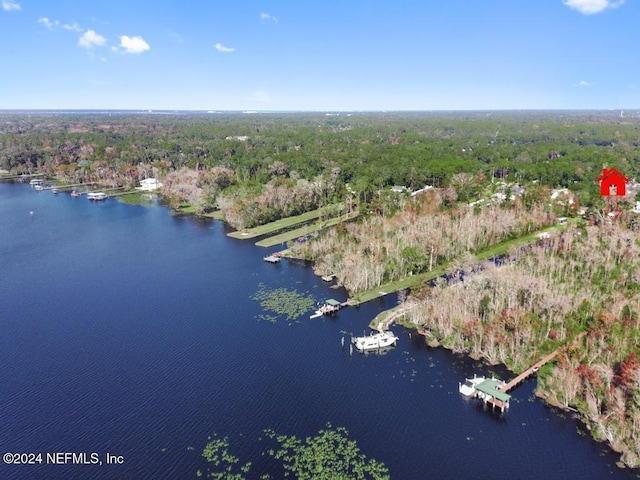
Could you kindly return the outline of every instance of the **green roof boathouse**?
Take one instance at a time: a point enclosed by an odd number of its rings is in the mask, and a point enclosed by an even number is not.
[[[509,407],[509,403],[511,396],[500,389],[504,386],[504,382],[493,378],[489,379],[486,379],[482,382],[476,385],[475,388],[477,397],[483,400],[485,404],[490,402],[494,407],[499,407],[503,413]]]

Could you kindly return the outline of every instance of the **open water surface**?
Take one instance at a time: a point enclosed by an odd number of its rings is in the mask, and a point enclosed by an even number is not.
[[[474,373],[490,373],[488,368],[442,349],[427,349],[422,338],[393,326],[400,339],[398,346],[384,355],[359,355],[341,347],[341,338],[362,334],[378,311],[394,306],[395,296],[341,311],[333,318],[300,318],[298,322],[260,320],[261,306],[251,298],[263,283],[268,289],[284,287],[312,294],[319,301],[327,298],[346,299],[344,291],[330,289],[304,263],[284,261],[272,266],[261,259],[268,252],[246,241],[227,238],[225,224],[172,217],[164,207],[127,206],[112,199],[99,203],[46,191],[38,193],[26,185],[0,184],[0,453],[97,453],[103,465],[78,465],[71,461],[30,465],[0,465],[0,479],[190,479],[206,467],[201,454],[209,435],[228,436],[233,454],[253,464],[251,479],[269,471],[276,479],[281,474],[274,463],[260,454],[271,446],[261,433],[267,428],[301,437],[312,435],[328,424],[346,427],[365,455],[386,463],[393,479],[517,478],[522,479],[633,479],[639,473],[616,467],[617,455],[578,432],[578,422],[547,407],[533,397],[534,379],[515,389],[511,409],[504,415],[494,414],[457,393],[458,381]],[[105,465],[105,454],[121,456],[124,463]],[[492,370],[506,379],[511,374],[496,366]]]

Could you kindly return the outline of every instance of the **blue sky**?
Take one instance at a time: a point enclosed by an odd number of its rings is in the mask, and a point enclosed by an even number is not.
[[[473,109],[640,109],[640,6],[637,0],[333,0],[314,1],[128,0],[0,0],[0,109],[175,109],[198,110],[450,110]]]

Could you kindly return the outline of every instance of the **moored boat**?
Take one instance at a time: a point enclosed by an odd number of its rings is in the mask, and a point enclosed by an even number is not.
[[[470,379],[468,378],[463,382],[459,384],[459,392],[464,395],[470,397],[475,396],[476,392],[476,386],[483,382],[485,379],[484,375],[479,377],[474,374],[474,377]]]
[[[88,193],[87,194],[87,198],[90,200],[96,201],[105,200],[107,197],[106,193],[102,192],[90,192]]]
[[[388,347],[394,345],[398,339],[392,331],[385,331],[383,332],[371,333],[369,336],[357,337],[353,339],[353,343],[356,348],[361,351],[372,350]]]

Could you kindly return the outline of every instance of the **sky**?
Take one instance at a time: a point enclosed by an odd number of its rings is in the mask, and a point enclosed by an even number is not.
[[[316,111],[560,109],[640,109],[640,1],[634,0],[232,0],[0,0],[0,109],[90,109]]]

